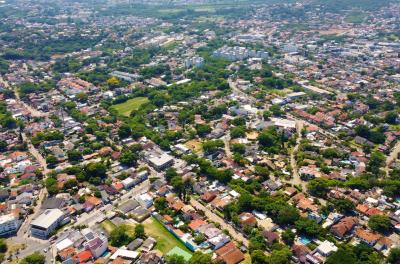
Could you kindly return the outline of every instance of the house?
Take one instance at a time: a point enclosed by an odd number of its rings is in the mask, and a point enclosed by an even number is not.
[[[118,248],[114,254],[109,258],[112,260],[114,260],[118,258],[122,258],[123,259],[132,261],[137,259],[139,255],[139,253],[135,251],[128,250],[120,248]]]
[[[209,242],[212,246],[213,250],[217,250],[232,240],[230,238],[228,235],[222,233],[209,239],[208,240],[208,244]]]
[[[152,252],[146,252],[148,253],[143,253],[137,263],[138,264],[163,264],[165,263],[162,257],[162,253]]]
[[[198,228],[199,227],[203,225],[207,224],[204,220],[200,219],[194,219],[196,220],[192,220],[188,225],[188,226],[191,230],[196,231]]]
[[[139,238],[137,238],[127,245],[127,249],[129,250],[133,250],[131,251],[138,249],[143,243],[143,239]]]
[[[139,202],[133,199],[127,201],[118,207],[119,211],[122,213],[126,215],[127,214],[131,211],[135,209],[140,206]]]
[[[355,236],[361,240],[363,242],[371,246],[374,246],[376,243],[382,236],[376,233],[371,232],[367,230],[360,228],[355,232]]]
[[[131,211],[130,215],[134,218],[134,220],[138,222],[142,222],[150,216],[150,211],[145,208],[144,208],[140,206],[132,211]]]
[[[279,241],[279,237],[278,233],[270,231],[264,230],[262,234],[264,237],[268,245],[270,245],[270,246],[274,243]]]
[[[85,249],[90,251],[93,257],[96,259],[103,255],[106,250],[107,250],[108,246],[108,241],[107,237],[102,235],[98,235],[88,228],[85,229],[81,231],[83,235],[86,240],[86,242],[84,245]]]
[[[75,263],[85,263],[93,259],[93,256],[90,250],[85,250],[81,252],[80,252],[72,258]]]
[[[257,223],[257,220],[253,214],[247,212],[243,212],[237,217],[239,217],[239,221],[242,226],[246,226],[246,225],[255,227]]]
[[[355,217],[345,217],[336,224],[337,225],[332,226],[331,231],[338,239],[343,239],[346,235],[347,234],[352,231],[354,227],[358,224],[358,219]]]
[[[209,203],[216,198],[217,194],[216,192],[208,191],[204,193],[201,197],[201,198],[204,202]]]
[[[384,215],[384,212],[376,208],[371,208],[367,205],[363,204],[358,204],[356,208],[356,210],[362,214],[367,216],[378,215]]]
[[[311,251],[307,246],[303,245],[293,245],[291,249],[292,251],[294,260],[299,263],[307,263],[306,256],[310,254],[311,252]]]
[[[147,252],[151,251],[155,245],[156,244],[156,240],[154,238],[150,237],[149,237],[143,242],[142,247],[142,251]]]
[[[14,152],[12,152],[9,156],[10,159],[14,162],[18,162],[24,160],[28,158],[28,156],[26,152],[16,151]]]
[[[325,240],[315,249],[313,255],[315,255],[315,253],[319,253],[321,256],[326,257],[327,257],[332,253],[338,250],[338,249],[335,245],[335,244],[327,240]]]
[[[229,242],[217,250],[216,249],[216,253],[218,257],[218,259],[222,260],[224,263],[229,264],[237,264],[243,261],[245,257],[243,253],[237,248],[233,242]]]
[[[0,202],[2,202],[6,201],[9,197],[10,195],[8,190],[6,189],[0,189]]]

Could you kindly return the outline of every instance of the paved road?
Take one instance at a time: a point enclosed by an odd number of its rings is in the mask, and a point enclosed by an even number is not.
[[[223,138],[222,136],[223,143],[224,141],[224,146],[225,152],[228,158],[231,158],[232,157],[232,153],[230,147],[230,140],[231,138],[229,134],[226,134]]]
[[[36,251],[40,252],[41,254],[45,255],[46,259],[46,263],[52,263],[55,258],[52,255],[52,254],[51,250],[48,250],[50,246],[50,242],[46,240],[42,240],[34,238],[13,237],[8,239],[8,243],[11,244],[22,244],[27,245],[25,249],[19,251],[18,254],[13,254],[12,257],[14,259],[22,259]],[[47,248],[46,252],[42,251]]]
[[[289,183],[301,186],[303,191],[304,192],[305,192],[307,188],[306,183],[305,181],[301,180],[297,165],[296,156],[302,138],[302,134],[301,132],[303,128],[304,123],[300,120],[296,120],[297,137],[295,146],[292,150],[290,156],[290,162],[292,170],[292,178],[289,182]]]
[[[27,217],[21,226],[17,234],[18,237],[22,236],[23,237],[27,237],[29,233],[28,231],[31,221],[39,215],[41,206],[43,201],[47,195],[47,190],[46,188],[42,188],[39,193],[39,196],[32,214]],[[32,154],[39,163],[43,169],[44,181],[47,177],[49,170],[48,170],[46,161],[36,148],[33,146],[28,138],[25,133],[22,133],[22,137],[25,143],[26,141],[27,143],[29,152]]]
[[[400,152],[400,142],[399,140],[388,155],[386,161],[385,169],[387,177],[389,174],[389,166],[397,159]]]
[[[242,234],[237,231],[229,224],[223,219],[204,206],[193,198],[191,198],[190,203],[194,208],[200,210],[204,211],[205,214],[210,220],[220,224],[222,228],[228,230],[233,239],[239,242],[241,242],[246,246],[248,247],[249,243],[248,239],[245,238]]]
[[[32,117],[45,117],[49,116],[49,113],[42,112],[34,108],[27,104],[23,101],[21,99],[19,95],[18,91],[14,90],[14,92],[16,99],[23,107],[29,111]],[[8,88],[8,83],[7,86]]]

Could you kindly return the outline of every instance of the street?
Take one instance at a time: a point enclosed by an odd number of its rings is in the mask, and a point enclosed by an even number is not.
[[[237,231],[229,224],[223,219],[211,211],[211,210],[204,206],[193,198],[190,198],[190,203],[195,209],[204,211],[204,212],[208,219],[215,222],[220,224],[222,229],[224,229],[228,230],[233,239],[239,242],[242,242],[247,248],[249,245],[249,241],[242,234]]]

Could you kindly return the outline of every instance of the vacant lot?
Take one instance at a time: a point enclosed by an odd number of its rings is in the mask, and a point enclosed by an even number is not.
[[[187,147],[191,150],[196,154],[201,154],[203,153],[202,144],[200,141],[193,139],[195,140],[191,140],[185,143],[186,147]]]
[[[113,231],[115,227],[116,227],[114,223],[113,223],[109,220],[108,219],[106,220],[101,223],[101,227],[109,234]]]
[[[140,106],[148,102],[149,101],[148,98],[144,97],[138,97],[131,99],[123,103],[112,106],[115,110],[117,110],[120,115],[129,116],[132,111],[135,110],[139,109]]]
[[[157,243],[155,247],[158,250],[165,254],[167,253],[176,246],[189,253],[191,253],[191,251],[187,249],[185,245],[176,238],[159,222],[155,219],[151,217],[144,222],[145,231],[146,235],[150,236],[156,239]]]

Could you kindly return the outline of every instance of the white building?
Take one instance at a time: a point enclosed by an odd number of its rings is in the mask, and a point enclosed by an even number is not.
[[[161,153],[160,155],[152,155],[148,160],[150,165],[157,170],[160,171],[169,167],[173,165],[174,161],[174,158],[171,156],[165,153]]]
[[[85,245],[84,243],[85,249],[90,250],[94,258],[96,259],[102,256],[107,249],[108,247],[108,240],[106,236],[96,234],[90,229],[89,228],[82,230],[82,232],[81,232],[84,236],[86,240],[86,241]]]
[[[186,59],[184,63],[185,63],[185,67],[187,68],[194,67],[201,67],[204,63],[204,59],[201,57],[199,57],[195,56],[197,57],[188,58]]]
[[[20,225],[20,221],[17,220],[19,219],[12,214],[10,214],[6,215],[0,216],[0,236],[7,236],[16,233]]]
[[[335,244],[329,241],[325,240],[315,249],[315,251],[314,256],[316,252],[318,254],[319,254],[324,257],[328,257],[331,253],[335,252],[339,249],[335,246]]]
[[[31,232],[32,235],[41,238],[46,238],[59,226],[60,226],[63,221],[65,217],[65,215],[63,211],[59,209],[46,209],[40,216],[31,222],[30,226]]]

